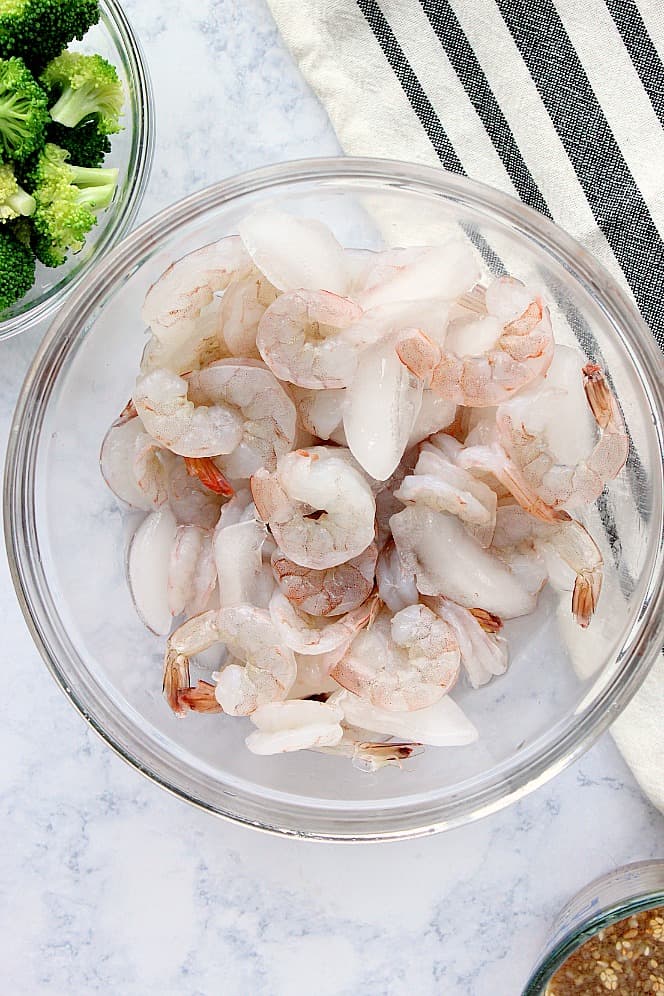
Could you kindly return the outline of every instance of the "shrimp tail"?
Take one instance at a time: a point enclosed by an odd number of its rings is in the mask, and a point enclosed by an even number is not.
[[[214,493],[226,497],[232,497],[235,492],[233,487],[216,465],[211,457],[196,458],[192,457],[183,457],[189,476],[198,478],[204,486]]]
[[[130,398],[129,400],[122,410],[117,418],[113,423],[114,428],[129,421],[138,416],[138,413],[135,405],[133,399]]]
[[[179,706],[185,711],[188,709],[195,712],[204,713],[219,713],[223,711],[215,696],[215,685],[200,679],[196,686],[182,689],[177,692],[177,701]]]
[[[577,575],[572,596],[572,612],[576,622],[583,628],[588,628],[597,605],[602,585],[602,574],[597,572],[583,572]]]
[[[190,683],[189,664],[189,658],[169,647],[166,653],[163,678],[163,693],[170,707],[175,715],[182,717],[187,713],[187,703],[180,700],[180,695],[184,690],[189,688]]]
[[[600,367],[593,363],[588,363],[582,368],[584,388],[592,413],[598,425],[603,429],[607,428],[612,419],[613,411],[613,399],[604,374]]]
[[[503,626],[503,620],[497,615],[489,612],[481,608],[471,608],[470,611],[481,627],[486,633],[493,634],[499,633]]]

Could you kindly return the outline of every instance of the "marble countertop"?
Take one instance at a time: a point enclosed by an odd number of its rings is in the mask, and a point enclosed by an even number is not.
[[[464,829],[415,842],[362,846],[311,844],[271,837],[220,821],[171,797],[128,767],[92,734],[48,677],[23,623],[3,556],[0,573],[5,681],[0,707],[0,894],[0,960],[3,992],[18,996],[87,996],[91,994],[182,996],[402,996],[517,996],[560,906],[591,878],[628,861],[663,854],[664,818],[645,801],[608,734],[572,768],[518,805]],[[142,39],[152,74],[159,113],[155,167],[141,217],[223,176],[278,160],[338,152],[338,145],[325,114],[299,76],[262,0],[200,0],[184,14],[177,0],[126,0],[125,6]],[[0,442],[3,452],[18,389],[43,331],[38,330],[3,344],[0,368]]]

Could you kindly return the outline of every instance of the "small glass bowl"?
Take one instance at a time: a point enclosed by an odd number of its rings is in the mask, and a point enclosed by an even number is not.
[[[60,686],[90,724],[130,763],[176,794],[208,810],[257,827],[303,837],[345,840],[390,839],[434,832],[480,817],[522,797],[579,756],[622,710],[639,687],[664,641],[663,466],[664,385],[661,354],[630,302],[606,272],[564,232],[508,196],[440,169],[379,160],[334,158],[281,164],[223,181],[157,214],[108,255],[65,302],[40,348],[23,387],[10,435],[5,478],[5,528],[9,562],[20,602],[38,648]],[[465,748],[428,749],[403,765],[367,775],[346,760],[310,752],[258,758],[242,742],[252,728],[249,721],[197,714],[180,721],[170,713],[160,693],[164,642],[144,630],[132,605],[125,577],[125,551],[137,518],[122,510],[100,477],[98,455],[103,435],[131,395],[145,338],[140,309],[146,290],[177,257],[238,230],[240,218],[266,204],[328,222],[343,245],[365,248],[446,241],[468,235],[484,259],[485,279],[500,266],[545,289],[558,339],[582,343],[589,357],[607,368],[633,440],[629,464],[585,517],[603,551],[608,570],[596,617],[586,632],[571,621],[569,593],[561,602],[547,589],[533,615],[506,623],[513,662],[505,675],[476,691],[460,680],[453,695],[481,732],[479,742]]]
[[[595,880],[578,893],[564,908],[553,926],[544,951],[521,996],[544,996],[548,984],[556,972],[575,951],[603,929],[644,911],[664,907],[664,860],[652,860],[632,863]]]
[[[112,150],[103,165],[119,169],[118,186],[112,206],[100,213],[98,223],[89,234],[81,252],[71,255],[62,267],[48,268],[38,263],[35,283],[27,295],[11,307],[0,312],[0,340],[9,338],[53,316],[65,298],[81,281],[90,268],[107,254],[129,229],[139,209],[149,177],[154,153],[154,110],[152,90],[146,61],[139,42],[120,4],[114,0],[100,0],[100,22],[91,28],[82,42],[74,42],[70,48],[101,55],[116,67],[125,90],[126,100],[122,122],[123,130],[112,138]]]

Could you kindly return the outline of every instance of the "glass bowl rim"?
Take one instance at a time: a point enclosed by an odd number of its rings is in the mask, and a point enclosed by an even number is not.
[[[111,27],[117,34],[117,42],[123,48],[131,69],[131,76],[136,92],[135,102],[138,111],[134,124],[134,142],[137,152],[134,172],[118,214],[104,229],[91,258],[72,279],[48,292],[30,308],[4,320],[0,319],[0,342],[29,330],[40,322],[51,318],[64,301],[90,273],[95,266],[122,238],[130,229],[143,200],[153,163],[155,140],[155,112],[153,90],[147,61],[138,37],[118,0],[99,0],[103,12],[107,17]]]
[[[484,184],[428,166],[382,159],[330,157],[286,162],[235,175],[191,195],[166,208],[141,225],[90,271],[88,280],[73,291],[51,325],[29,369],[19,396],[9,437],[4,484],[5,540],[13,583],[31,635],[53,677],[88,723],[124,760],[175,795],[217,815],[270,832],[317,840],[356,841],[392,840],[434,833],[490,814],[519,799],[564,769],[587,749],[627,705],[644,680],[664,642],[664,541],[661,474],[655,493],[655,516],[660,528],[641,613],[624,635],[621,665],[600,696],[567,723],[562,734],[548,741],[523,764],[524,753],[480,777],[482,784],[472,793],[431,804],[369,810],[329,807],[322,817],[315,809],[299,803],[265,804],[259,792],[217,791],[213,800],[197,789],[203,778],[190,769],[179,769],[172,754],[152,742],[149,760],[126,741],[136,734],[120,716],[115,716],[115,729],[107,730],[94,714],[94,707],[107,708],[106,702],[85,702],[70,685],[59,657],[77,672],[75,655],[67,650],[46,605],[50,597],[38,557],[37,528],[34,513],[34,472],[43,415],[58,374],[77,335],[115,289],[119,278],[138,264],[146,249],[162,242],[185,224],[239,196],[307,182],[352,180],[445,197],[485,211],[563,262],[612,320],[634,364],[652,411],[660,452],[664,452],[664,387],[650,373],[662,360],[656,343],[626,294],[593,257],[560,228],[515,199]]]

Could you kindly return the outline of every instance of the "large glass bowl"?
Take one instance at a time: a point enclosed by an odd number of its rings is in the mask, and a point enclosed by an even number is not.
[[[0,340],[11,337],[54,315],[67,295],[78,285],[94,263],[103,258],[130,228],[140,206],[151,170],[154,147],[154,107],[148,70],[141,47],[121,6],[116,0],[100,0],[100,22],[92,27],[81,42],[74,42],[70,48],[102,55],[117,68],[126,96],[122,122],[123,130],[112,138],[112,150],[103,165],[119,169],[118,187],[112,205],[99,215],[98,223],[87,237],[84,248],[60,267],[48,268],[38,263],[35,283],[28,294],[10,308],[0,311]]]
[[[23,388],[10,437],[5,484],[5,529],[13,578],[28,624],[51,672],[81,714],[126,760],[177,795],[213,812],[259,827],[296,836],[338,839],[385,839],[435,832],[490,813],[543,783],[586,749],[626,705],[640,685],[664,641],[662,510],[662,430],[664,414],[662,357],[631,303],[590,254],[541,216],[491,188],[427,167],[374,160],[326,159],[283,164],[226,180],[169,208],[138,229],[101,262],[65,303],[41,346]],[[494,270],[501,267],[544,286],[560,340],[580,339],[588,355],[607,367],[631,434],[632,449],[628,466],[586,518],[605,554],[607,578],[596,618],[585,634],[569,621],[569,599],[543,594],[536,614],[507,624],[513,660],[508,673],[478,691],[458,686],[453,695],[480,729],[480,740],[471,747],[427,750],[404,765],[366,775],[344,759],[307,752],[265,758],[252,755],[243,747],[250,721],[193,714],[181,721],[170,714],[161,696],[162,640],[147,634],[136,616],[125,581],[126,544],[135,522],[106,489],[97,466],[102,436],[131,393],[145,334],[139,311],[146,289],[175,258],[236,230],[242,216],[265,203],[327,221],[345,245],[369,247],[447,240],[451,234],[471,238]]]

